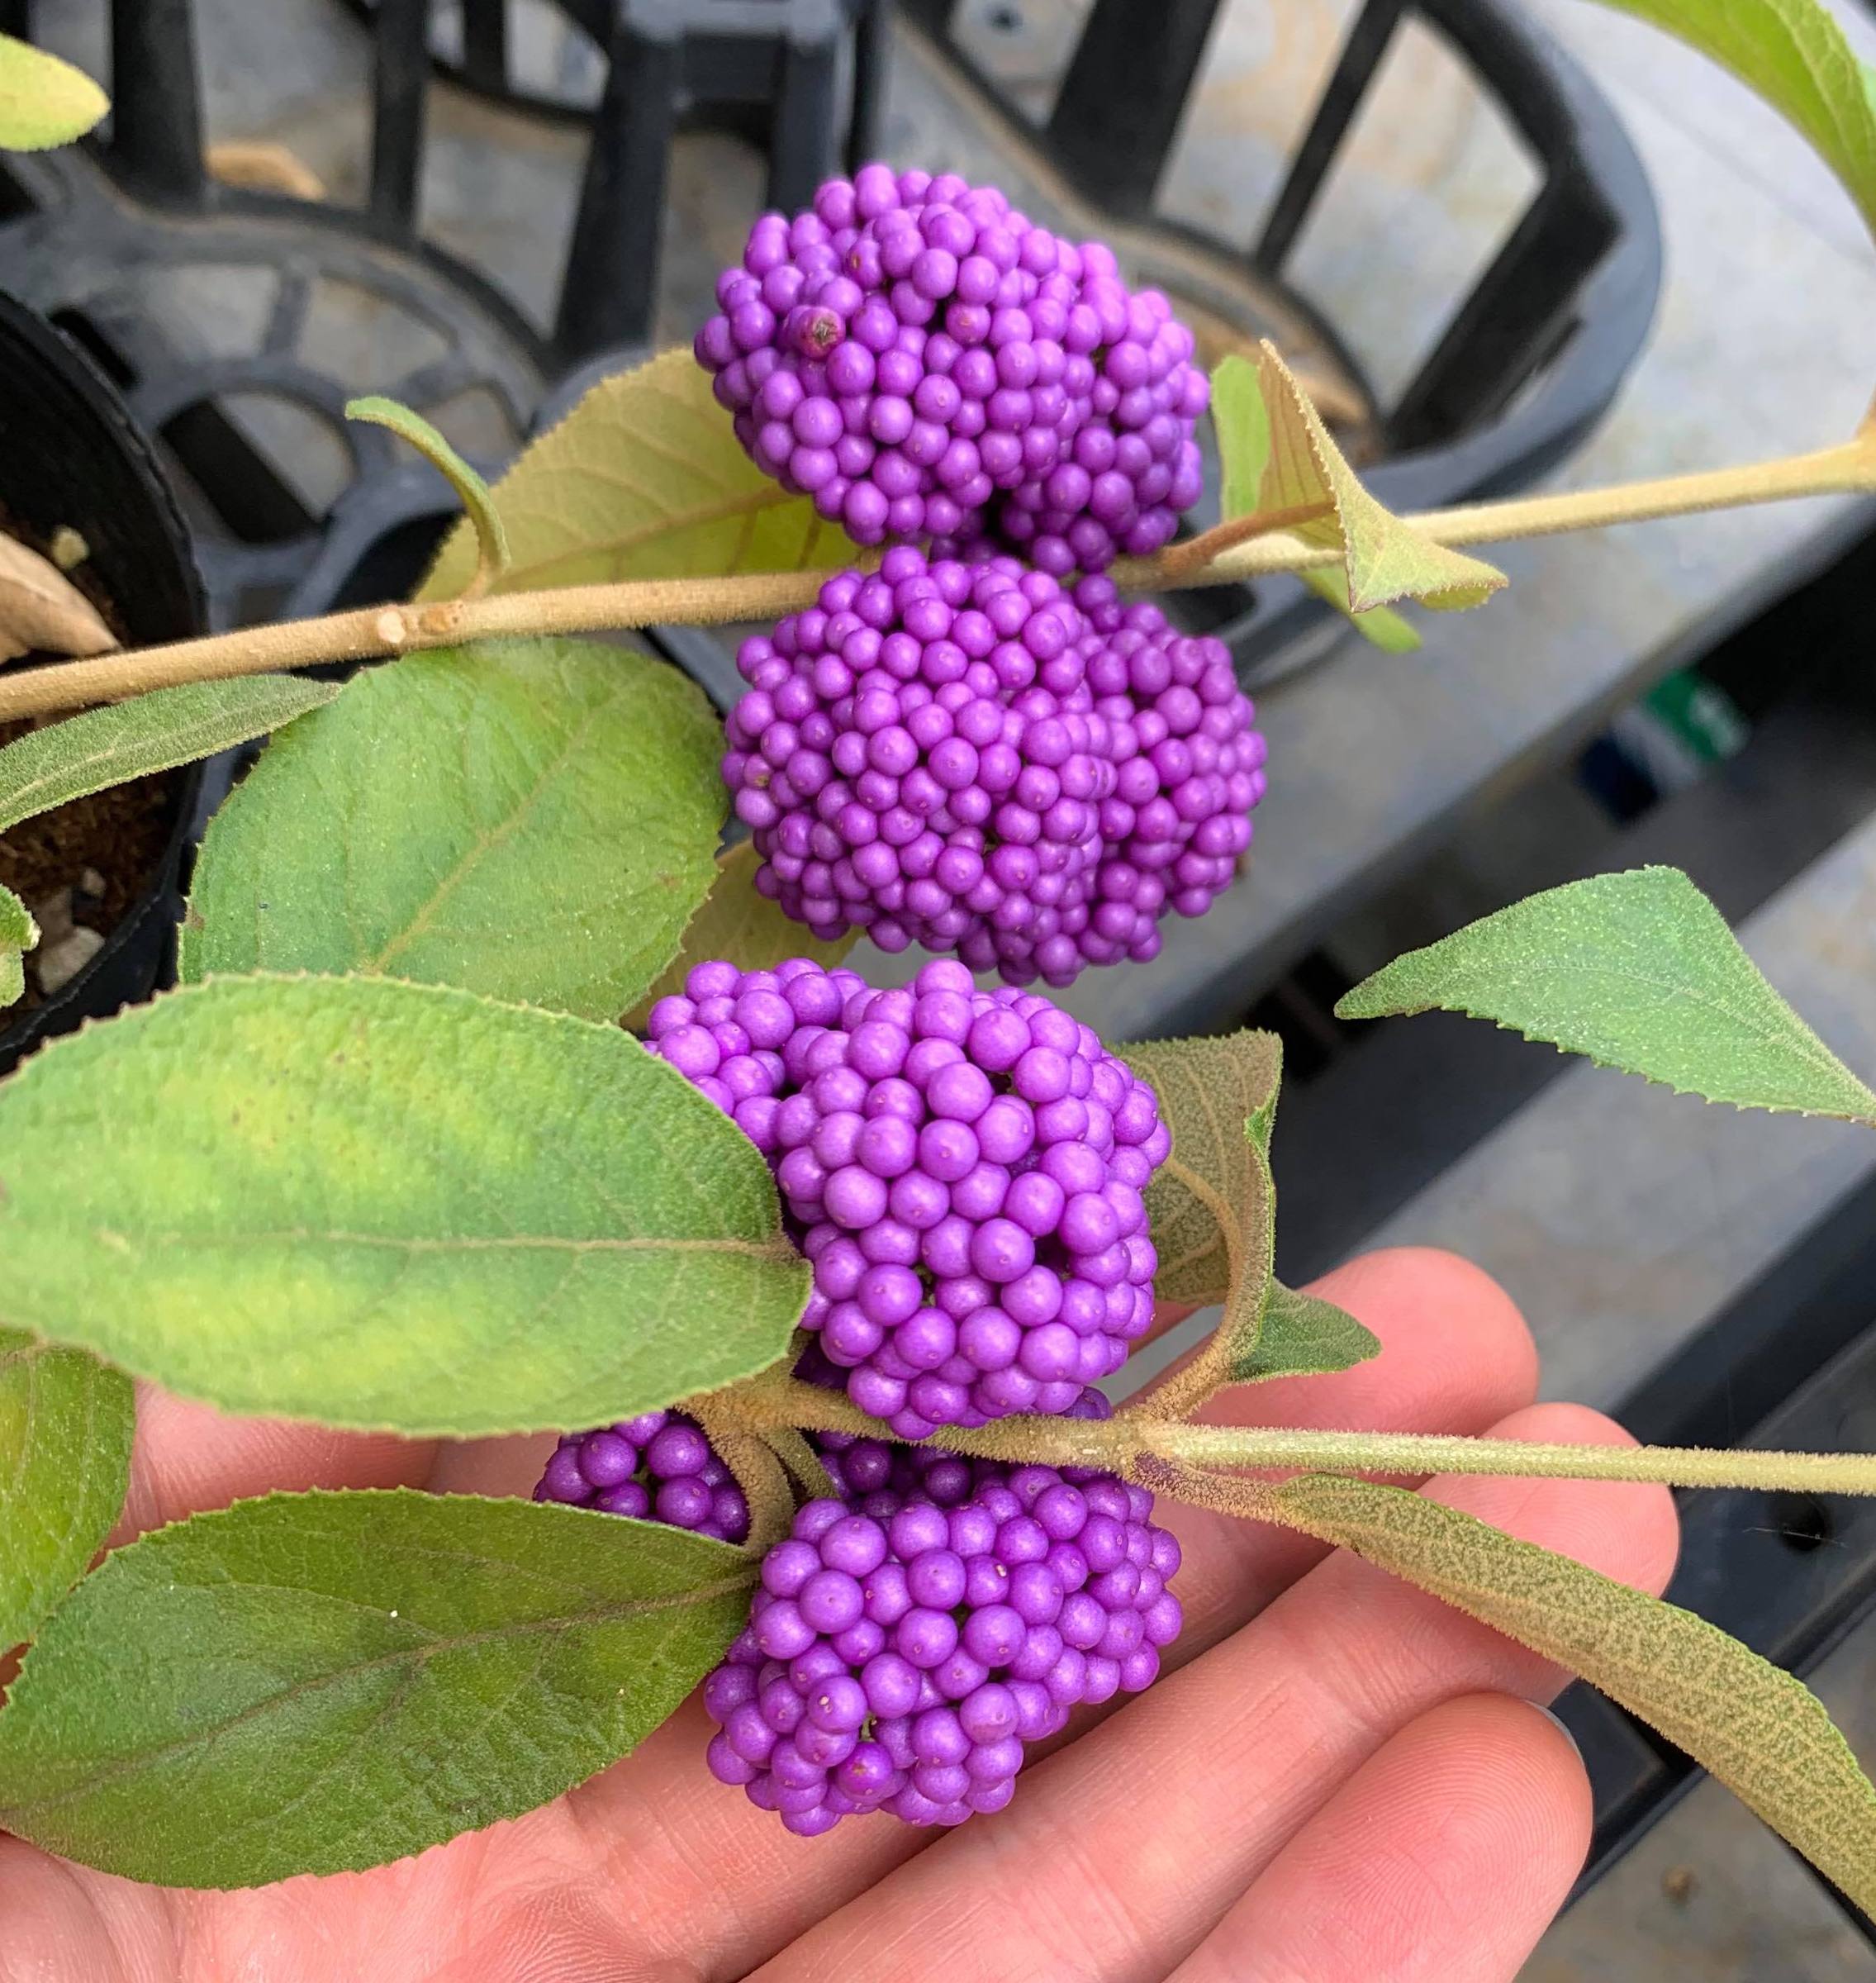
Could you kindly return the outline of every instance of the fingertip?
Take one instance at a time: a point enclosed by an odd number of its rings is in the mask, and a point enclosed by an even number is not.
[[[1490,1274],[1461,1256],[1436,1247],[1403,1246],[1377,1249],[1342,1265],[1312,1284],[1312,1291],[1348,1310],[1381,1339],[1384,1352],[1397,1342],[1421,1352],[1434,1352],[1456,1366],[1475,1367],[1484,1362],[1498,1372],[1503,1384],[1534,1396],[1538,1376],[1538,1354],[1534,1338],[1516,1302]]]

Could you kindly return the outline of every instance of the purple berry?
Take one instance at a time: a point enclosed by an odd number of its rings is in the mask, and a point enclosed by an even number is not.
[[[805,213],[764,215],[749,235],[742,264],[718,279],[719,311],[698,332],[694,348],[753,459],[862,544],[926,537],[955,547],[994,537],[1054,574],[1104,569],[1121,552],[1145,555],[1167,542],[1202,487],[1194,423],[1208,401],[1205,376],[1193,363],[1194,338],[1157,290],[1130,292],[1106,246],[1070,244],[1013,209],[1000,191],[875,164],[822,186]]]
[[[647,1044],[729,1111],[773,1166],[786,1214],[815,1273],[803,1320],[829,1379],[905,1439],[924,1439],[945,1424],[976,1425],[1014,1412],[1076,1410],[1085,1388],[1115,1371],[1150,1322],[1156,1265],[1142,1193],[1171,1145],[1152,1090],[1072,1018],[1040,994],[977,989],[962,963],[933,959],[907,988],[873,990],[853,972],[795,959],[772,970],[743,972],[715,961],[693,968],[683,993],[660,1001],[650,1015]],[[747,1016],[768,1011],[768,1001],[786,1006],[794,1029],[760,1054],[746,1050]]]
[[[657,1412],[585,1433],[563,1436],[534,1491],[534,1500],[552,1500],[658,1521],[727,1542],[741,1543],[749,1534],[749,1515],[745,1498],[697,1425],[682,1415]]]
[[[1183,1620],[1169,1584],[1180,1562],[1176,1539],[1152,1523],[1152,1496],[1104,1473],[980,1461],[864,1441],[829,1453],[834,1463],[886,1469],[891,1484],[861,1489],[844,1480],[847,1500],[809,1502],[765,1561],[748,1626],[704,1685],[705,1705],[720,1728],[706,1752],[712,1771],[798,1833],[815,1836],[847,1816],[885,1809],[911,1824],[949,1825],[1008,1804],[1028,1743],[1057,1733],[1076,1706],[1150,1686]]]

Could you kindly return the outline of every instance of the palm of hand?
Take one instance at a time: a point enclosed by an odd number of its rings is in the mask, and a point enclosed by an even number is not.
[[[875,1818],[805,1841],[710,1779],[701,1762],[708,1725],[695,1700],[625,1761],[544,1809],[380,1870],[226,1895],[138,1887],[0,1838],[0,1983],[324,1983],[367,1975],[387,1983],[682,1983],[758,1975],[765,1983],[1238,1983],[1268,1978],[1342,1983],[1509,1980],[1569,1888],[1588,1838],[1588,1786],[1568,1741],[1534,1708],[1562,1684],[1557,1669],[1366,1565],[1295,1537],[1162,1503],[1156,1518],[1180,1535],[1187,1628],[1154,1688],[1029,1763],[1009,1810],[941,1835]],[[1533,1406],[1536,1358],[1526,1327],[1495,1286],[1445,1255],[1377,1254],[1333,1275],[1324,1290],[1376,1331],[1387,1353],[1347,1373],[1225,1394],[1208,1417],[1608,1442],[1622,1436],[1606,1419],[1571,1406]],[[145,1395],[126,1533],[273,1486],[425,1485],[456,1491],[526,1492],[539,1465],[540,1441],[444,1448],[248,1421]],[[1665,1585],[1675,1546],[1671,1501],[1658,1487],[1477,1479],[1433,1484],[1438,1498],[1649,1590]]]

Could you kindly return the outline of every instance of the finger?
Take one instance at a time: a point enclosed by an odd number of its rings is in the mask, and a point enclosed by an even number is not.
[[[143,1532],[202,1510],[224,1507],[235,1499],[276,1490],[389,1486],[423,1483],[431,1465],[435,1443],[406,1440],[388,1434],[348,1433],[295,1421],[235,1417],[141,1381],[137,1385],[137,1423],[125,1509],[110,1541],[114,1547]]]
[[[1444,1700],[1486,1689],[1547,1700],[1565,1677],[1548,1662],[1351,1555],[1337,1552],[1226,1642],[1161,1682],[1093,1734],[1026,1774],[1014,1805],[992,1824],[967,1826],[850,1905],[762,1973],[776,1983],[838,1973],[852,1982],[1071,1975],[1117,1983],[1155,1983],[1212,1928],[1299,1828],[1389,1736]],[[1436,1483],[1436,1498],[1646,1588],[1660,1589],[1673,1566],[1673,1504],[1660,1488],[1471,1478]],[[1536,1406],[1515,1415],[1495,1429],[1502,1438],[1616,1442],[1626,1438],[1610,1421],[1577,1407]]]
[[[1290,1839],[1169,1983],[1509,1983],[1566,1897],[1588,1848],[1593,1810],[1588,1780],[1572,1742],[1546,1714],[1501,1695],[1475,1695],[1437,1705],[1391,1738]]]

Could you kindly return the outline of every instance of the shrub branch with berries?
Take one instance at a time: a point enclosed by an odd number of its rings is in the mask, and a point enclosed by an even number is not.
[[[172,994],[47,1048],[0,1090],[0,1650],[31,1642],[0,1715],[0,1828],[99,1868],[169,1885],[226,1887],[380,1864],[545,1802],[626,1753],[699,1686],[715,1730],[697,1763],[804,1835],[881,1814],[919,1826],[990,1822],[1074,1711],[1149,1687],[1181,1627],[1178,1548],[1155,1515],[1166,1496],[1349,1547],[1583,1674],[1707,1764],[1864,1908],[1876,1907],[1876,1791],[1806,1689],[1691,1615],[1365,1475],[1467,1472],[1876,1493],[1876,1457],[1570,1446],[1195,1422],[1219,1387],[1345,1369],[1380,1352],[1354,1317],[1272,1277],[1279,1049],[1270,1035],[1107,1044],[1052,994],[1156,954],[1166,926],[1242,887],[1266,754],[1226,650],[1140,595],[1296,569],[1396,649],[1391,602],[1476,606],[1503,581],[1464,544],[1876,483],[1876,435],[1760,467],[1399,519],[1365,493],[1274,349],[1227,357],[1207,381],[1173,303],[982,187],[876,164],[756,225],[694,346],[600,385],[491,491],[405,409],[362,403],[444,468],[468,512],[418,599],[0,679],[0,719],[114,701],[0,754],[0,806],[188,758],[205,735],[279,734],[207,833]],[[1347,1016],[1458,1009],[1711,1100],[1876,1123],[1876,1097],[1778,997],[1684,876],[1650,868],[1552,890],[1394,963],[1343,1001]],[[169,1525],[90,1562],[122,1506],[136,1376],[225,1408],[430,1437],[553,1434],[533,1500],[364,1491],[271,1495]],[[755,619],[726,726],[670,668],[572,632]],[[1124,1368],[1156,1303],[1221,1307],[1215,1332],[1159,1387],[1129,1398]],[[1223,473],[1223,521],[1182,541],[1209,404]],[[1772,75],[1763,80],[1876,205],[1831,118]],[[876,987],[847,960],[857,937],[925,954],[905,984]],[[387,655],[339,692],[286,695],[275,670]]]

